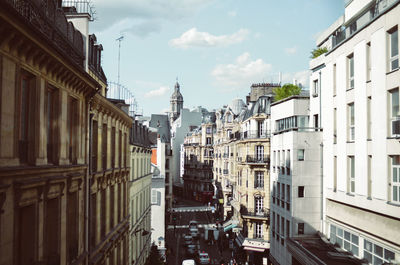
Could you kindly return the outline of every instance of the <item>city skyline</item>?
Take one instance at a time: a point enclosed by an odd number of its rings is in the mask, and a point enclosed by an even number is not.
[[[279,82],[279,72],[282,72],[282,83],[290,83],[296,79],[308,88],[308,65],[311,50],[315,48],[315,41],[318,35],[338,18],[342,13],[344,1],[325,1],[311,0],[295,1],[238,3],[231,1],[174,1],[122,1],[112,2],[97,0],[93,2],[96,12],[96,20],[91,25],[90,31],[95,33],[99,42],[104,46],[103,67],[108,80],[116,82],[118,77],[118,37],[124,36],[121,46],[120,83],[132,91],[138,104],[138,111],[147,116],[153,113],[162,113],[168,110],[170,97],[177,77],[181,87],[181,91],[185,101],[183,106],[188,109],[201,105],[210,110],[221,107],[220,98],[224,98],[223,105],[235,98],[244,98],[252,83],[271,82]],[[216,93],[216,97],[208,97],[212,93]],[[303,19],[310,16],[314,19]]]

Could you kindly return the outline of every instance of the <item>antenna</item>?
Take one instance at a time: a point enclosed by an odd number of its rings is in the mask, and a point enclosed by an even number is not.
[[[117,80],[118,86],[118,97],[120,100],[120,54],[121,42],[124,38],[124,37],[122,34],[120,37],[115,40],[119,42],[118,57],[118,82]]]

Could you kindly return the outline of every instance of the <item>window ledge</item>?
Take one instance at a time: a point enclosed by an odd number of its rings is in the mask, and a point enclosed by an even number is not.
[[[400,207],[400,204],[389,201],[386,203],[392,206]]]
[[[371,83],[371,79],[369,80],[367,80],[366,83]]]
[[[346,195],[353,197],[355,197],[355,194],[353,193],[347,192]]]
[[[399,70],[400,68],[395,68],[397,69],[394,69],[386,73],[386,75],[388,75],[395,72]]]
[[[345,142],[347,143],[354,143],[356,141],[352,140],[348,140],[348,141]]]
[[[349,91],[354,89],[354,87],[352,88],[347,88],[346,91]]]
[[[400,140],[400,135],[396,136],[389,136],[385,139],[391,139]]]

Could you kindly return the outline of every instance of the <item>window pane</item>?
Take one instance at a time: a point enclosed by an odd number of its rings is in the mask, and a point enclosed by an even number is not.
[[[375,256],[374,255],[373,264],[376,265],[381,265],[383,262],[383,260]]]
[[[357,245],[359,244],[359,240],[358,236],[354,235],[352,235],[352,242]]]
[[[379,256],[382,257],[383,257],[383,248],[379,246],[374,244],[374,253]]]
[[[365,239],[364,245],[364,249],[369,250],[367,251],[372,252],[372,243],[366,240]]]
[[[399,89],[395,89],[392,93],[391,91],[392,103],[392,117],[395,117],[400,114],[399,111]]]
[[[351,245],[351,251],[354,255],[358,256],[358,254],[359,250],[357,246],[353,245]]]
[[[349,242],[345,240],[344,243],[344,249],[348,250],[349,252],[351,250],[350,245],[350,243]]]
[[[337,235],[341,237],[343,237],[343,230],[341,228],[337,228]]]
[[[399,63],[398,59],[394,59],[391,63],[391,69],[393,70],[398,68],[399,67]]]
[[[385,255],[384,257],[385,259],[391,261],[389,260],[393,260],[395,259],[395,255],[394,253],[390,251],[385,249]]]
[[[393,182],[397,182],[397,168],[395,167],[391,168],[393,169]]]
[[[391,34],[391,57],[398,55],[398,31],[397,30],[395,31]]]
[[[369,253],[365,251],[364,252],[364,257],[367,261],[368,260],[369,263],[372,263],[372,255]]]
[[[344,238],[349,241],[350,241],[350,233],[346,231],[344,231]]]
[[[393,186],[393,201],[398,201],[398,187],[397,186]]]

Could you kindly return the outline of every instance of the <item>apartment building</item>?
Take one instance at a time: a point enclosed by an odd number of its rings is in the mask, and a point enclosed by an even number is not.
[[[183,176],[184,184],[184,193],[185,197],[206,203],[213,201],[214,192],[213,171],[213,160],[214,156],[213,143],[213,132],[215,129],[215,113],[210,113],[210,115],[205,117],[201,126],[188,133],[184,140],[184,172]]]
[[[310,84],[313,91],[310,100],[310,113],[314,123],[323,128],[323,146],[324,206],[322,230],[331,242],[352,253],[357,257],[366,259],[370,264],[381,264],[385,262],[400,263],[400,214],[399,167],[400,163],[399,118],[399,84],[400,80],[399,61],[399,41],[398,32],[400,20],[400,1],[396,0],[375,1],[353,0],[346,4],[344,14],[321,35],[317,42],[317,48],[326,47],[328,52],[310,61],[311,76]]]
[[[0,264],[105,264],[111,262],[115,264],[126,264],[129,224],[126,204],[127,192],[126,180],[130,170],[126,162],[127,155],[127,135],[132,119],[122,110],[124,103],[107,100],[105,94],[107,81],[99,60],[102,47],[96,43],[95,36],[80,28],[91,20],[88,11],[83,17],[75,7],[61,9],[60,2],[48,1],[24,2],[0,1],[1,36],[15,36],[11,38],[2,38],[0,58],[1,86],[1,169]],[[74,21],[68,22],[73,15]]]
[[[151,187],[152,183],[151,160],[152,151],[151,146],[149,129],[137,120],[134,120],[130,133],[130,148],[131,152],[130,167],[131,168],[129,185],[130,225],[130,237],[129,258],[130,264],[145,264],[147,258],[150,252],[151,243]]]
[[[321,153],[322,133],[320,129],[309,125],[309,91],[302,91],[300,95],[292,96],[271,104],[271,123],[272,127],[271,140],[271,181],[270,186],[271,190],[270,213],[271,218],[270,259],[273,264],[292,264],[292,256],[288,250],[289,238],[306,238],[314,235],[321,230],[322,210],[322,168]]]
[[[261,263],[268,257],[270,245],[269,225],[270,221],[269,207],[270,203],[270,173],[269,169],[270,159],[270,105],[273,99],[273,89],[280,85],[264,83],[251,85],[251,91],[247,97],[247,105],[241,100],[234,100],[230,105],[216,111],[216,133],[214,137],[214,153],[215,157],[214,168],[214,174],[217,185],[223,196],[224,231],[229,232],[232,240],[245,251],[248,260],[257,263]]]

